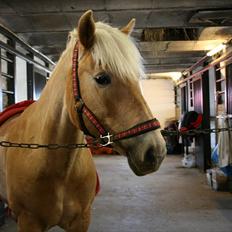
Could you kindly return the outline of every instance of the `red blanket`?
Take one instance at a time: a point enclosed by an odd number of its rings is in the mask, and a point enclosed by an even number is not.
[[[35,102],[32,100],[26,100],[28,101],[23,101],[16,104],[12,105],[7,108],[2,112],[0,114],[0,126],[7,120],[11,117],[19,113],[22,113],[27,107],[33,103]]]

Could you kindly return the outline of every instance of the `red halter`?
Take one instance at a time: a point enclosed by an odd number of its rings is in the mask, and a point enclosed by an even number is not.
[[[160,124],[158,120],[154,118],[145,122],[140,123],[129,129],[118,133],[116,134],[110,134],[99,121],[92,111],[89,109],[83,101],[81,96],[79,79],[78,76],[78,40],[75,46],[73,54],[72,67],[73,92],[76,103],[76,110],[78,114],[80,126],[85,135],[88,135],[94,137],[89,131],[85,125],[83,118],[83,114],[87,117],[89,121],[93,124],[98,131],[100,135],[99,140],[100,138],[100,143],[102,146],[106,146],[113,143],[113,142],[125,139],[143,134],[156,129],[160,128]]]

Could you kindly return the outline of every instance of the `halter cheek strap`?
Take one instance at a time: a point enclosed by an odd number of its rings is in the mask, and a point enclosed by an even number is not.
[[[120,132],[116,134],[110,134],[99,121],[95,115],[86,105],[83,100],[81,96],[80,86],[78,74],[78,64],[79,66],[78,57],[78,40],[74,48],[72,64],[72,73],[73,91],[75,102],[76,109],[78,116],[79,120],[80,128],[84,133],[86,135],[90,135],[88,136],[94,137],[89,131],[84,122],[83,115],[85,115],[88,119],[95,127],[101,136],[97,139],[99,139],[99,143],[103,146],[106,146],[113,143],[113,142],[129,138],[143,134],[156,129],[160,128],[160,124],[158,120],[155,118],[152,119],[136,125],[127,130]]]
[[[102,135],[106,134],[106,132],[104,128],[99,122],[95,115],[91,112],[91,110],[87,107],[82,99],[81,95],[80,86],[78,75],[78,64],[79,66],[78,57],[78,41],[75,45],[74,51],[73,54],[72,71],[73,91],[74,96],[75,100],[75,105],[77,113],[78,113],[80,128],[84,133],[86,135],[90,135],[88,136],[94,137],[89,131],[85,125],[83,117],[83,114],[87,117],[100,133]]]

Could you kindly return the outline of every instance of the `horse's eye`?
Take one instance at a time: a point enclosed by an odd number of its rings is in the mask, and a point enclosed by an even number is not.
[[[111,79],[109,75],[104,73],[99,75],[98,75],[94,78],[96,82],[100,85],[105,86],[110,84],[111,83]]]

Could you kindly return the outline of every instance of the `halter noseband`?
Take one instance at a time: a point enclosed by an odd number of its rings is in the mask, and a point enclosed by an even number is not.
[[[73,90],[75,101],[75,105],[79,120],[80,128],[84,133],[86,135],[90,135],[88,136],[95,137],[89,131],[86,126],[84,122],[83,115],[84,114],[88,119],[95,127],[98,131],[100,135],[99,139],[100,141],[100,145],[105,146],[106,146],[113,143],[113,142],[125,139],[143,134],[156,129],[160,128],[160,124],[159,122],[156,118],[140,123],[129,129],[118,133],[116,134],[110,134],[99,121],[92,111],[87,107],[83,100],[81,96],[79,79],[78,74],[78,63],[79,65],[78,56],[78,40],[74,48],[72,64],[72,72]]]

